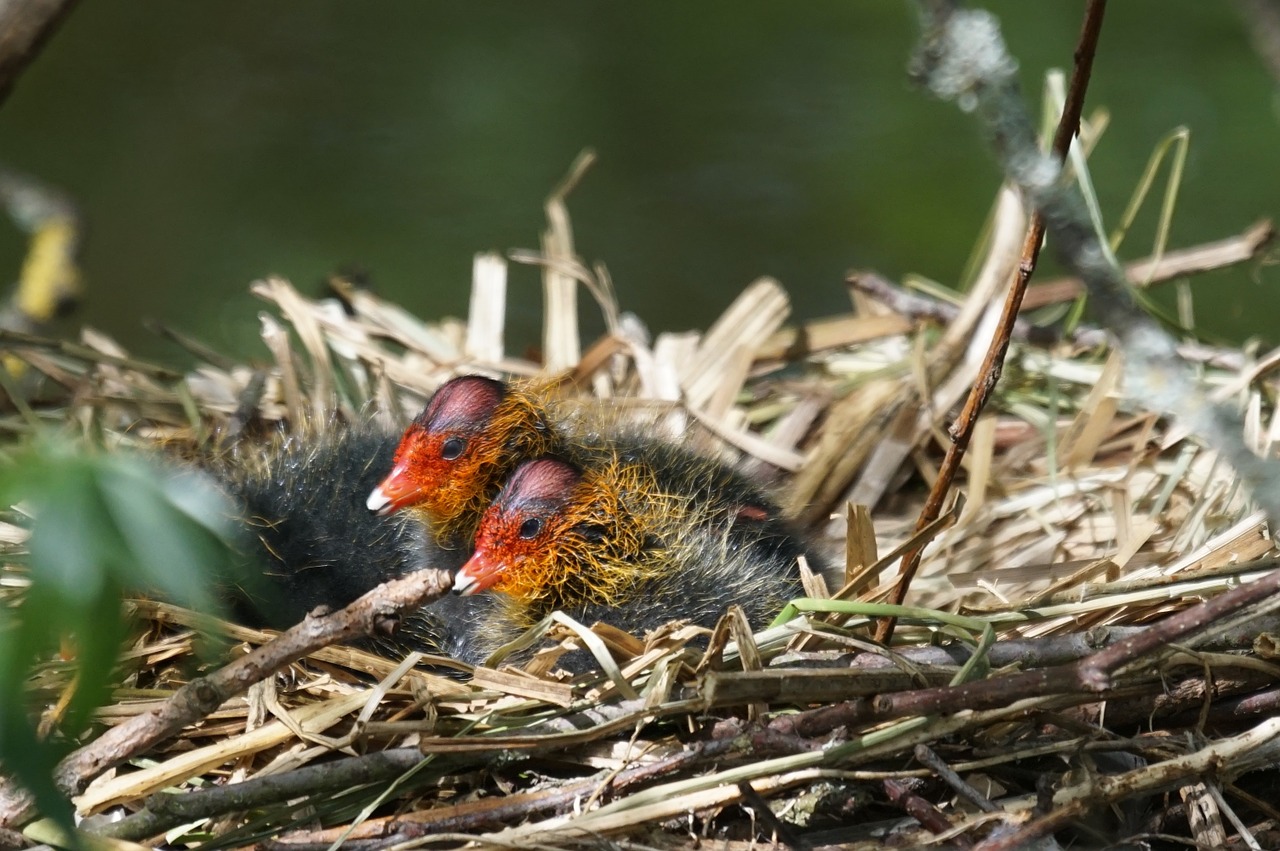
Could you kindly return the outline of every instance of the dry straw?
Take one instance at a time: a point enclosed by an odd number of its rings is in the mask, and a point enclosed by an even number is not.
[[[579,847],[606,839],[662,847],[708,839],[732,848],[770,837],[790,845],[877,848],[890,833],[899,847],[988,834],[993,824],[1031,818],[1074,819],[1128,801],[1157,802],[1126,831],[1209,836],[1164,815],[1173,794],[1219,821],[1249,810],[1251,836],[1280,821],[1264,790],[1274,788],[1280,739],[1273,716],[1280,707],[1276,602],[1264,602],[1204,625],[1189,642],[1125,660],[1100,692],[1087,686],[1092,654],[1142,636],[1147,625],[1275,570],[1267,524],[1216,452],[1124,394],[1122,353],[1097,347],[1087,330],[1033,342],[1033,330],[1017,329],[1001,386],[976,428],[955,499],[934,523],[915,530],[926,487],[935,478],[954,410],[974,378],[1028,221],[1017,192],[1000,191],[974,284],[956,305],[862,273],[851,279],[851,314],[789,327],[786,290],[768,278],[752,283],[707,332],[650,335],[617,301],[605,270],[576,254],[564,195],[581,176],[583,161],[548,203],[541,251],[513,255],[544,270],[544,362],[513,358],[504,344],[505,258],[478,256],[468,321],[425,322],[366,291],[341,286],[336,298],[310,299],[279,278],[255,283],[269,364],[243,365],[190,344],[201,363],[184,375],[136,360],[98,333],[69,344],[6,332],[3,347],[63,392],[63,418],[103,429],[114,443],[178,455],[196,452],[209,435],[234,429],[248,398],[257,417],[282,423],[373,416],[403,424],[442,381],[464,372],[554,376],[589,403],[662,424],[772,481],[794,514],[845,559],[839,577],[807,577],[808,596],[755,634],[733,610],[699,650],[700,631],[676,624],[645,637],[555,617],[538,628],[608,659],[606,675],[563,679],[537,658],[524,669],[479,669],[465,682],[408,664],[337,645],[309,651],[202,715],[101,769],[93,740],[63,771],[88,832],[104,837],[224,848],[272,836],[278,848],[409,847],[466,840],[483,847]],[[137,630],[121,661],[126,680],[97,715],[99,741],[166,708],[195,665],[194,630],[208,619],[161,603],[136,601]],[[1270,454],[1276,435],[1274,358],[1198,345],[1183,348],[1217,398],[1245,412],[1252,449]],[[1268,223],[1210,245],[1166,252],[1137,266],[1149,284],[1254,258],[1272,236]],[[923,548],[919,571],[902,606],[885,606],[902,552]],[[33,675],[31,690],[52,705],[74,685],[64,666],[49,664]],[[592,295],[609,330],[587,343],[579,330],[578,283]],[[271,634],[223,623],[233,657],[274,647]],[[1030,291],[1040,306],[1076,297],[1079,282],[1059,281]],[[891,651],[869,642],[872,625],[888,615],[899,619]],[[3,552],[21,553],[26,530],[3,525]],[[22,572],[9,566],[0,576],[12,601],[20,598]],[[0,425],[19,432],[31,410],[15,409]]]
[[[837,550],[844,551],[846,512],[827,517],[852,492],[876,495],[848,547],[850,584],[753,636],[733,623],[703,652],[685,644],[697,631],[675,628],[647,639],[596,627],[618,664],[614,680],[485,669],[467,683],[338,646],[319,650],[223,704],[215,713],[91,782],[75,802],[85,817],[122,806],[133,815],[100,831],[120,838],[241,843],[265,834],[305,848],[345,838],[386,844],[454,832],[488,843],[572,845],[596,836],[642,836],[692,821],[728,836],[818,829],[832,796],[872,801],[890,780],[922,777],[912,749],[931,746],[960,777],[1015,813],[1032,804],[1001,797],[1024,765],[1086,765],[1092,753],[1128,753],[1187,778],[1199,748],[1162,750],[1161,738],[1194,727],[1216,757],[1256,758],[1256,742],[1230,738],[1246,693],[1263,708],[1280,693],[1280,671],[1235,620],[1212,625],[1193,647],[1151,658],[1119,676],[1106,698],[1077,689],[1009,697],[1006,705],[918,716],[876,703],[887,694],[910,695],[965,678],[989,680],[1028,666],[1066,666],[1159,617],[1270,570],[1266,525],[1208,448],[1172,435],[1160,412],[1130,409],[1118,397],[1116,356],[1059,345],[1014,347],[1007,384],[968,457],[967,499],[917,539],[928,545],[891,655],[864,640],[910,529],[952,404],[950,374],[972,372],[959,350],[947,370],[935,347],[974,336],[982,311],[963,307],[936,345],[932,321],[879,305],[817,326],[822,332],[783,331],[787,296],[774,281],[759,281],[748,288],[708,334],[648,340],[619,326],[592,372],[564,363],[576,386],[650,418],[646,389],[676,387],[676,398],[652,402],[699,425],[704,443],[774,476],[781,490],[832,504],[802,512]],[[133,446],[177,447],[227,427],[245,394],[260,386],[258,413],[270,419],[380,410],[400,423],[447,377],[474,370],[536,374],[543,365],[505,357],[499,307],[504,261],[491,255],[477,260],[472,322],[425,323],[366,292],[346,292],[350,313],[273,278],[252,288],[272,309],[262,319],[271,365],[201,364],[182,378],[133,361],[111,341],[90,333],[77,345],[9,337],[11,351],[69,389],[66,417],[91,417]],[[135,603],[143,627],[124,660],[130,681],[97,716],[109,728],[151,711],[185,681],[197,617],[168,605]],[[1243,362],[1229,372],[1206,367],[1206,377],[1257,417],[1259,450],[1270,433],[1270,374]],[[867,815],[829,841],[872,843],[873,828],[908,830],[886,805],[867,804]],[[934,788],[945,819],[957,829],[988,819]],[[547,327],[577,327],[572,303],[556,296]],[[269,642],[271,634],[225,625],[222,630],[241,648]],[[1020,207],[1001,204],[994,232],[1022,228]],[[1064,803],[1091,794],[1059,769]],[[70,685],[51,669],[36,681],[51,696]],[[567,245],[567,218],[554,219],[547,245]],[[21,550],[24,531],[6,526],[6,548]],[[1252,634],[1277,616],[1255,610]],[[546,627],[572,641],[578,625]],[[761,801],[781,815],[761,821]],[[1230,762],[1220,785],[1232,796]]]

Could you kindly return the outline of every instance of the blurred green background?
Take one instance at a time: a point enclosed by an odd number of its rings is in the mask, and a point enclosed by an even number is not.
[[[792,293],[798,319],[846,311],[843,275],[851,267],[873,268],[894,278],[912,270],[949,284],[959,276],[993,197],[999,175],[970,118],[910,87],[904,71],[916,32],[908,4],[849,0],[607,3],[510,0],[471,3],[185,0],[179,4],[99,0],[79,5],[0,110],[0,160],[73,193],[92,227],[84,259],[89,293],[68,331],[82,322],[104,329],[136,353],[172,357],[170,345],[142,331],[140,319],[151,316],[243,353],[262,353],[250,280],[275,272],[314,293],[321,278],[344,262],[368,268],[376,289],[424,317],[465,314],[472,254],[479,250],[536,247],[544,198],[582,148],[593,147],[601,159],[569,201],[581,254],[609,265],[622,304],[658,330],[706,326],[753,277],[776,275]],[[1115,222],[1157,140],[1180,124],[1192,128],[1192,147],[1170,245],[1178,247],[1227,236],[1280,209],[1280,130],[1273,82],[1249,45],[1245,23],[1226,0],[1129,0],[1110,4],[1088,105],[1109,107],[1114,119],[1092,161],[1108,221]],[[1001,18],[1029,95],[1038,101],[1045,68],[1069,66],[1084,2],[1007,0],[988,4]],[[1211,333],[1274,337],[1269,316],[1280,270],[1257,266],[1205,276],[1196,284],[1198,320]],[[513,270],[508,346],[516,351],[538,338],[540,293],[536,271]],[[1149,253],[1158,204],[1150,202],[1122,257]],[[0,262],[16,276],[24,241],[9,227],[0,232]]]

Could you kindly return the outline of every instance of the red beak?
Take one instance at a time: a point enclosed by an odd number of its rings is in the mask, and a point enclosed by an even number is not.
[[[500,561],[494,561],[484,549],[477,549],[454,577],[453,592],[463,596],[472,595],[488,589],[494,584],[506,565]]]
[[[367,507],[381,517],[413,504],[418,501],[420,489],[413,481],[409,473],[409,465],[406,460],[397,464],[388,475],[371,493],[367,501]]]

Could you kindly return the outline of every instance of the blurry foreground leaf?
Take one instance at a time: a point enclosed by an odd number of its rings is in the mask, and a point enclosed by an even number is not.
[[[210,578],[228,575],[233,563],[225,541],[230,539],[233,509],[224,496],[197,476],[171,471],[144,457],[90,451],[46,438],[31,445],[0,467],[0,498],[30,517],[29,559],[30,587],[16,608],[0,609],[0,763],[35,794],[41,811],[70,826],[71,809],[52,784],[50,772],[107,694],[124,629],[119,601],[125,593],[155,594],[201,612],[215,609]],[[53,654],[67,639],[74,652],[78,672],[66,711],[54,726],[60,733],[40,739],[22,686],[33,664]]]

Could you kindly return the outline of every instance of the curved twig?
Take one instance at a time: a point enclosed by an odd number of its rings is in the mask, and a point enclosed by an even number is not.
[[[940,515],[979,418],[999,379],[1028,282],[1036,266],[1045,231],[1045,218],[1041,212],[1035,212],[1031,217],[1023,244],[1022,255],[1009,289],[1000,319],[982,365],[961,413],[950,431],[952,440],[916,525],[917,531],[929,525]],[[1077,132],[1107,0],[1090,0],[1075,53],[1075,64],[1063,111],[1054,137],[1050,156],[1059,169]],[[923,546],[916,546],[903,555],[898,580],[889,596],[888,603],[901,606],[920,563]],[[875,639],[886,644],[891,640],[896,622],[892,617],[878,622]]]
[[[394,628],[398,614],[423,606],[446,593],[453,584],[448,571],[424,570],[379,586],[343,609],[322,617],[309,617],[271,641],[209,675],[188,682],[159,707],[112,728],[97,739],[66,757],[59,765],[54,777],[61,789],[71,796],[81,791],[93,777],[177,734],[186,726],[201,719],[228,700],[292,662],[326,646],[367,635],[384,634]],[[20,823],[30,813],[31,801],[17,786],[0,786],[0,827]]]

